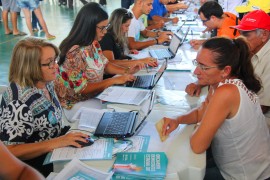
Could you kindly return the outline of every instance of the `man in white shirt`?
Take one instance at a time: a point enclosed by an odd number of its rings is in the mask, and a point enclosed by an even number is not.
[[[173,35],[173,33],[171,32],[167,32],[155,31],[157,32],[151,31],[146,29],[143,23],[140,19],[140,16],[144,14],[149,14],[152,9],[153,0],[135,0],[134,7],[130,10],[133,14],[133,18],[130,25],[128,33],[129,49],[141,49],[157,44],[162,44],[163,42],[170,41],[169,35]],[[147,37],[153,38],[152,40],[140,41],[139,42],[140,35],[145,36],[143,37],[149,38]]]

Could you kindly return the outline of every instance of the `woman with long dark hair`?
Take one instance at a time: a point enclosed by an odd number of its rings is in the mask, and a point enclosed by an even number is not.
[[[103,54],[98,41],[100,41],[107,32],[109,26],[108,21],[108,15],[101,5],[97,3],[91,2],[82,7],[76,18],[72,28],[70,32],[60,45],[60,52],[61,50],[59,65],[59,74],[55,82],[56,86],[56,90],[62,106],[66,109],[70,109],[77,103],[88,100],[92,97],[101,92],[106,88],[112,85],[119,84],[123,84],[128,81],[132,81],[136,78],[132,74],[138,71],[140,67],[136,66],[123,68],[110,63]],[[110,78],[103,80],[104,73],[113,74],[120,74],[119,76]],[[71,109],[76,111],[76,108]]]

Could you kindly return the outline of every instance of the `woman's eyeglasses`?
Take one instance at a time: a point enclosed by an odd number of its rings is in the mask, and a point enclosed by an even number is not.
[[[49,58],[51,59],[49,63],[41,64],[41,66],[47,66],[50,68],[48,69],[53,69],[55,66],[59,61],[60,57],[58,56],[54,57],[56,58]]]
[[[102,27],[96,26],[96,27],[100,29],[102,33],[105,33],[105,29],[106,30],[109,28],[110,24],[106,25],[108,26],[100,26]]]
[[[192,62],[194,66],[198,67],[199,68],[204,71],[205,71],[212,68],[218,68],[218,66],[208,66],[201,64],[200,64],[195,58]]]

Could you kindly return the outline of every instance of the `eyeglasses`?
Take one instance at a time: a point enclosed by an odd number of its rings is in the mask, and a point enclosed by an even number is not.
[[[103,27],[95,26],[100,29],[102,33],[106,33],[104,31],[108,29],[110,25],[109,23],[107,26],[101,26]]]
[[[204,71],[205,71],[212,68],[218,68],[218,66],[208,66],[201,64],[200,64],[195,58],[192,62],[194,66],[198,67],[199,68]]]
[[[205,23],[211,19],[207,19],[205,20],[201,20],[203,24],[204,23]]]
[[[54,57],[56,58],[51,58],[50,62],[49,63],[41,64],[41,66],[47,66],[50,68],[48,69],[53,69],[56,63],[57,64],[59,61],[60,57],[58,56]]]

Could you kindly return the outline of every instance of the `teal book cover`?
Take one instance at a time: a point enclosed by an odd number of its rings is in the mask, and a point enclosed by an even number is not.
[[[138,179],[142,178],[143,179],[153,179],[151,178],[159,179],[163,179],[166,175],[168,160],[166,154],[163,152],[121,152],[123,153],[118,153],[115,162],[113,166],[114,176],[115,177],[119,176],[120,175],[124,175],[128,178],[127,179],[136,177]]]

